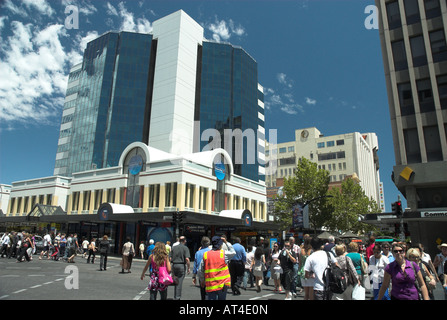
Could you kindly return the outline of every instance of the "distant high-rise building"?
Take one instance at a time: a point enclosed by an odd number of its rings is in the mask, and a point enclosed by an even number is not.
[[[210,42],[204,39],[202,27],[181,10],[154,22],[152,35],[124,32],[109,32],[88,43],[82,63],[74,66],[70,71],[58,145],[54,174],[69,176],[73,173],[98,168],[116,166],[123,151],[130,143],[140,141],[165,152],[181,155],[199,151],[209,145],[225,148],[224,134],[225,129],[232,131],[239,129],[245,139],[232,138],[228,151],[232,156],[235,174],[257,181],[264,181],[264,166],[257,161],[264,158],[264,122],[263,89],[258,83],[257,62],[242,49],[228,44]],[[221,135],[219,145],[209,143],[217,137],[207,134],[210,128]],[[239,148],[243,145],[242,156]]]
[[[379,27],[388,95],[396,163],[393,174],[394,182],[407,201],[407,206],[413,210],[420,208],[447,208],[447,46],[446,42],[447,26],[447,8],[445,0],[375,0],[380,13]]]

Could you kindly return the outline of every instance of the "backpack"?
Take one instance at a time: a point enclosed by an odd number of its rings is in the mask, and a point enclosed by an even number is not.
[[[325,288],[325,292],[330,292],[334,293],[339,294],[343,293],[346,289],[348,285],[348,282],[346,278],[344,270],[343,270],[331,260],[328,252],[326,252],[328,260],[328,266],[324,272],[323,277]]]

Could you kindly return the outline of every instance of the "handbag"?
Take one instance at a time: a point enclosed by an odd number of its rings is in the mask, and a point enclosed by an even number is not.
[[[415,279],[414,281],[414,285],[417,290],[418,294],[418,300],[423,300],[423,298],[421,290],[419,283],[417,279],[417,274],[414,265],[415,263],[411,261],[410,263],[413,270],[414,275]]]
[[[161,268],[160,266],[158,270],[159,276],[159,283],[164,285],[167,286],[171,285],[174,282],[172,277],[168,272],[166,266],[166,262]]]
[[[361,260],[361,270],[363,275],[369,274],[368,273],[368,265],[364,259],[362,254],[361,256],[360,254]]]
[[[280,274],[284,273],[283,272],[283,267],[282,269],[281,265],[277,265],[273,268],[274,270],[274,271]]]

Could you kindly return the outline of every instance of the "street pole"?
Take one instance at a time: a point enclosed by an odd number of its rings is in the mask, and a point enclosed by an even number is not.
[[[405,241],[404,223],[403,218],[403,209],[400,217],[400,232],[399,237],[401,241]],[[398,202],[402,203],[401,200],[401,198],[399,194],[398,196]]]
[[[178,207],[176,213],[177,217],[175,225],[175,240],[178,236],[179,238],[179,223],[178,219],[179,215],[179,212]]]

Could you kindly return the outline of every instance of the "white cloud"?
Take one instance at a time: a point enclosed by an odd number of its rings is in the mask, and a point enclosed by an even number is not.
[[[27,17],[28,15],[27,13],[21,6],[19,7],[14,4],[12,0],[5,0],[5,1],[2,7],[3,7],[12,12],[13,14],[17,14],[23,16],[23,17]]]
[[[70,55],[65,53],[65,49],[62,45],[60,40],[67,36],[65,26],[58,24],[50,25],[41,30],[31,24],[26,24],[16,21],[11,21],[11,28],[12,35],[5,39],[0,49],[0,74],[3,74],[0,78],[0,120],[9,121],[18,121],[22,123],[49,123],[54,116],[58,116],[62,106],[67,84],[67,69],[70,65]],[[6,124],[11,127],[10,123]]]
[[[107,1],[106,7],[107,5],[107,14],[109,15],[118,16],[118,12],[115,7],[108,2]]]
[[[208,30],[212,32],[212,38],[217,42],[226,41],[230,39],[233,34],[234,34],[240,37],[245,35],[245,29],[240,25],[236,26],[233,20],[230,18],[228,22],[224,20],[218,20],[216,15],[214,23],[210,23],[206,26]]]
[[[227,40],[231,37],[229,28],[228,28],[226,23],[223,19],[221,21],[214,24],[210,24],[208,28],[213,34],[213,39],[218,42],[222,40]]]
[[[22,0],[22,1],[30,10],[32,7],[36,9],[41,13],[45,15],[51,16],[54,14],[54,10],[51,7],[46,1],[47,0]]]
[[[293,80],[290,80],[285,73],[278,73],[277,75],[277,79],[279,83],[288,87],[288,88],[292,88],[294,83]]]
[[[79,12],[84,15],[92,15],[97,12],[97,8],[92,4],[86,3],[79,7]]]
[[[4,27],[5,23],[5,19],[6,20],[9,18],[6,16],[2,16],[4,17],[0,17],[0,30]]]
[[[281,86],[280,86],[279,90],[276,91],[270,88],[264,88],[264,103],[267,110],[272,111],[278,110],[283,112],[289,115],[294,115],[305,112],[305,105],[298,103],[294,95],[293,90],[294,84],[294,80],[289,78],[285,73],[281,72],[276,74],[276,79]],[[304,98],[305,104],[310,105],[316,105],[317,101],[318,100],[307,97]]]
[[[307,104],[310,105],[315,105],[317,101],[314,99],[307,97],[305,99]]]
[[[303,106],[295,102],[294,96],[290,93],[278,94],[273,89],[269,88],[264,88],[264,105],[267,110],[272,111],[278,109],[283,112],[290,115],[295,115],[300,112],[304,112]]]
[[[65,96],[69,68],[82,60],[83,52],[89,42],[99,36],[97,31],[88,31],[79,30],[76,34],[69,33],[55,13],[45,0],[36,1],[26,0],[18,4],[7,0],[1,5],[2,9],[9,10],[10,16],[0,17],[0,30],[9,30],[7,38],[5,34],[0,42],[0,119],[2,125],[0,130],[11,130],[16,123],[24,124],[31,123],[58,123]],[[108,2],[106,8],[108,15],[107,19],[118,19],[122,30],[136,32],[147,33],[152,31],[152,25],[150,21],[144,18],[136,18],[133,13],[127,10],[124,2],[120,2],[116,9]],[[77,5],[82,15],[91,15],[97,12],[96,7],[87,0],[62,0],[62,5]],[[50,16],[60,22],[57,24],[42,24],[33,17],[32,13],[43,16]],[[11,14],[27,17],[29,11],[30,23],[15,21]]]
[[[124,4],[124,2],[120,2],[118,5],[119,11],[119,15],[122,19],[120,30],[122,31],[126,31],[144,33],[148,33],[152,31],[152,25],[148,19],[142,18],[138,18],[136,22],[135,21],[134,14],[128,11]]]

